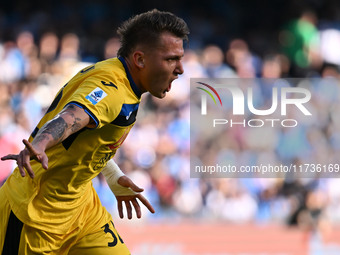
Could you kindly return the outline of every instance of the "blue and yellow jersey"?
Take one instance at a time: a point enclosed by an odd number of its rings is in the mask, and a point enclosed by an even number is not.
[[[59,92],[44,116],[39,123],[29,139],[31,142],[40,128],[48,121],[52,119],[68,104],[74,104],[84,109],[97,125],[93,129],[85,128],[71,135],[61,143],[47,150],[46,153],[49,159],[49,170],[44,170],[39,162],[31,161],[32,168],[35,173],[35,178],[22,177],[17,168],[9,178],[4,186],[14,214],[24,223],[37,228],[59,234],[64,234],[72,230],[82,223],[83,211],[90,209],[101,217],[107,213],[101,205],[92,185],[91,180],[98,175],[108,160],[112,158],[125,139],[135,122],[141,94],[132,79],[125,62],[122,58],[114,58],[97,63],[82,70],[71,79]]]

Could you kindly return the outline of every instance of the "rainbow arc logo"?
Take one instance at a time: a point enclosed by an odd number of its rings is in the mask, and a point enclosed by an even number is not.
[[[221,99],[218,93],[212,86],[202,82],[197,82],[197,83],[207,87],[208,88],[215,94],[219,101],[221,106],[223,106],[222,103]],[[215,104],[216,106],[217,104],[217,103],[212,93],[208,90],[200,87],[195,87],[198,89],[205,91],[213,100]]]

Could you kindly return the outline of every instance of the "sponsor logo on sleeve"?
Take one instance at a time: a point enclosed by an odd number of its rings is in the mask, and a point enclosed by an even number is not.
[[[95,89],[85,97],[88,100],[94,105],[95,105],[99,102],[108,95],[100,88],[98,87]]]

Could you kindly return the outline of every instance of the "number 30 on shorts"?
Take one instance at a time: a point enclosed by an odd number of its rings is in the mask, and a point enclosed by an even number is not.
[[[112,229],[110,229],[110,224],[108,223],[103,226],[100,228],[104,228],[104,232],[107,233],[111,234],[111,235],[113,239],[113,241],[112,242],[108,242],[108,246],[111,247],[113,247],[117,245],[118,239],[121,243],[125,243],[124,242],[121,238],[117,232],[117,236],[116,235]],[[115,229],[114,225],[112,221],[110,221],[112,225],[113,229]],[[118,238],[116,237],[118,236]]]

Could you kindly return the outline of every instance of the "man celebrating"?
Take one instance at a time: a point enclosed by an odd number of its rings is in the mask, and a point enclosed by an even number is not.
[[[153,214],[154,210],[148,201],[140,194],[143,190],[135,185],[129,178],[125,176],[111,159],[125,139],[135,122],[142,93],[147,92],[162,99],[171,88],[171,84],[183,71],[181,60],[184,54],[183,41],[187,39],[189,31],[185,22],[171,13],[153,10],[134,17],[124,22],[118,30],[121,40],[121,47],[118,52],[119,57],[99,62],[82,70],[69,81],[60,91],[28,140],[23,140],[26,147],[17,155],[5,155],[2,160],[16,159],[18,166],[0,190],[0,253],[9,254],[130,254],[114,227],[112,217],[101,204],[90,180],[102,172],[117,199],[119,215],[123,218],[122,201],[127,208],[128,219],[132,217],[131,202],[139,219],[141,215],[138,198]]]

